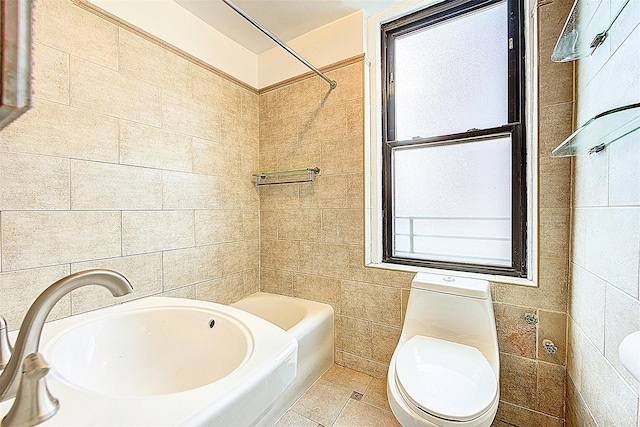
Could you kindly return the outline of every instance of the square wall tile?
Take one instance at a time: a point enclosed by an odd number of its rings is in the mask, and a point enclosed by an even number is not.
[[[372,359],[386,364],[390,363],[393,353],[397,347],[402,330],[397,327],[390,327],[382,325],[374,325],[372,331]]]
[[[33,79],[33,96],[40,98],[69,105],[69,54],[37,42],[33,44],[33,67],[32,71]]]
[[[596,275],[634,297],[638,299],[638,283],[640,263],[640,206],[631,208],[613,208],[593,209],[588,212],[586,227],[586,243],[585,266]]]
[[[89,211],[11,211],[2,213],[2,271],[13,270],[120,256],[121,252],[121,212]]]
[[[293,296],[314,301],[326,303],[332,305],[335,312],[339,312],[340,300],[340,279],[330,278],[315,275],[299,274],[295,274],[293,285]]]
[[[78,160],[71,160],[71,210],[146,210],[162,208],[162,188],[161,171],[147,168],[111,164]]]
[[[195,240],[197,245],[237,241],[243,239],[243,212],[235,210],[195,210]]]
[[[294,273],[290,271],[261,267],[260,272],[260,291],[291,296],[293,295],[293,279]]]
[[[530,359],[504,353],[500,353],[500,400],[527,408],[535,410],[537,409],[538,392],[537,387],[537,362]]]
[[[193,168],[193,150],[191,137],[177,133],[164,130],[155,127],[128,121],[120,120],[120,163],[125,164],[160,169],[191,172]]]
[[[178,172],[162,171],[162,177],[163,209],[213,209],[222,208],[222,199],[221,178],[215,176]]]
[[[223,272],[224,276],[241,272],[248,269],[259,267],[260,249],[259,240],[250,240],[248,241],[244,241],[219,244],[221,252],[224,256],[217,262],[222,262]]]
[[[361,372],[366,373],[374,378],[385,379],[388,373],[389,365],[369,359],[338,350],[336,350],[335,359],[337,364]]]
[[[207,245],[203,246],[173,250],[163,252],[163,290],[165,291],[214,279],[223,275],[223,266],[221,260],[224,255],[219,245]]]
[[[597,424],[591,415],[582,397],[576,388],[571,378],[567,378],[567,402],[566,423],[566,427],[597,427]]]
[[[537,350],[538,360],[563,366],[566,364],[567,346],[567,317],[566,313],[560,312],[555,312],[543,310],[539,310],[538,313],[540,321],[537,327]],[[544,340],[551,340],[557,348],[556,354],[549,354],[544,348]]]
[[[608,151],[604,150],[599,153],[587,156],[578,156],[574,157],[574,177],[573,181],[574,189],[574,203],[576,207],[597,206],[606,206],[608,202],[609,182],[609,170]]]
[[[300,264],[299,271],[303,273],[341,278],[346,276],[349,270],[349,248],[347,245],[326,243],[304,242],[300,242],[300,247],[299,251],[300,259]]]
[[[605,312],[605,295],[606,283],[593,274],[574,264],[572,271],[572,287],[570,307],[570,314],[586,335],[596,346],[602,352],[604,352],[604,334]]]
[[[502,352],[535,359],[536,355],[536,326],[528,324],[525,320],[525,314],[535,314],[537,310],[524,307],[497,303],[494,303],[494,311],[498,336],[498,342],[501,353]]]
[[[368,321],[360,319],[337,315],[335,318],[335,345],[337,349],[366,358],[371,358],[373,346],[372,339],[372,323]]]
[[[161,109],[161,119],[162,127],[166,129],[201,138],[213,141],[220,141],[221,121],[220,112],[215,109],[212,105],[194,100],[171,92],[163,91],[160,103]]]
[[[241,153],[240,148],[236,145],[230,145],[205,139],[193,137],[193,168],[194,172],[204,174],[224,176],[238,176],[241,171]]]
[[[71,57],[70,66],[70,104],[73,106],[102,113],[110,116],[152,125],[159,126],[162,118],[161,111],[160,88],[118,72],[75,57]]]
[[[41,0],[34,9],[34,19],[37,31],[34,32],[34,40],[41,43],[112,69],[117,69],[118,59],[118,27],[111,23],[79,7],[70,1],[48,0]]]
[[[122,225],[123,255],[128,255],[183,248],[193,246],[195,242],[194,235],[194,212],[187,210],[182,211],[122,211]]]
[[[147,40],[122,28],[119,28],[118,39],[118,63],[120,72],[137,78],[165,89],[180,93],[186,96],[192,96],[192,75],[190,71],[191,62],[154,43]]]
[[[537,392],[538,396],[537,411],[554,416],[563,419],[565,415],[565,385],[566,371],[564,367],[559,365],[539,362],[537,371],[538,379],[537,377],[538,388]]]
[[[263,240],[260,242],[261,246],[261,266],[268,268],[274,268],[292,271],[298,271],[299,269],[301,256],[300,249],[300,244],[298,241],[280,240]]]
[[[260,291],[260,271],[257,267],[252,269],[243,271],[243,275],[244,295],[245,297],[253,294]]]
[[[608,147],[609,153],[609,206],[640,206],[640,135],[635,132],[615,142]]]
[[[244,295],[244,286],[242,273],[237,273],[232,275],[226,276],[213,280],[200,283],[196,285],[196,295],[199,300],[209,301],[227,305],[242,299]]]
[[[36,99],[33,108],[20,117],[0,133],[0,148],[4,151],[40,154],[118,163],[118,119],[90,111]],[[91,144],[86,143],[91,140]]]
[[[70,183],[68,159],[46,156],[41,156],[22,154],[0,153],[0,210],[64,210],[69,209],[69,193]]]
[[[401,308],[401,290],[397,288],[367,284],[356,282],[343,281],[341,289],[341,301],[340,314],[373,321],[392,326],[400,326]]]

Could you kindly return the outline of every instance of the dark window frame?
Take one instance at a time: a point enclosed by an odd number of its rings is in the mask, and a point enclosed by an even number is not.
[[[393,75],[394,57],[394,41],[396,37],[499,3],[505,0],[454,0],[443,2],[392,21],[381,26],[383,91],[382,102],[382,196],[383,246],[382,261],[387,263],[477,273],[526,278],[528,273],[527,252],[527,175],[526,129],[525,125],[526,111],[525,99],[526,87],[525,69],[524,6],[520,0],[506,0],[508,11],[508,41],[510,48],[508,52],[508,121],[505,125],[489,129],[474,129],[462,133],[401,141],[395,141],[395,100]],[[512,265],[508,267],[428,260],[393,256],[393,187],[392,152],[395,147],[431,144],[439,145],[461,143],[507,133],[512,137]]]

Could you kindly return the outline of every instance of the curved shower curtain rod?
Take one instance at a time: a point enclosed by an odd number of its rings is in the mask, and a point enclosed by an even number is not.
[[[328,78],[325,74],[320,71],[297,53],[284,42],[265,28],[231,1],[229,0],[221,0],[227,5],[244,18],[279,45],[314,72],[323,79],[330,85],[331,91],[337,87],[337,82]]]

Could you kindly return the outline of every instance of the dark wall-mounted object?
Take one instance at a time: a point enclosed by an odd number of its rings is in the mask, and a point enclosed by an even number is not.
[[[31,45],[32,0],[0,0],[0,28],[1,58],[0,71],[1,75],[0,82],[0,128],[1,130],[31,107]]]

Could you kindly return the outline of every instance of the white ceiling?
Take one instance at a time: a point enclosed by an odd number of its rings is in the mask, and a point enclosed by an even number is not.
[[[234,3],[277,37],[286,42],[327,24],[351,14],[359,10],[363,10],[366,17],[388,8],[401,0],[235,0]],[[259,54],[276,46],[274,42],[220,0],[173,0],[177,3],[226,36],[242,45],[254,53]]]

